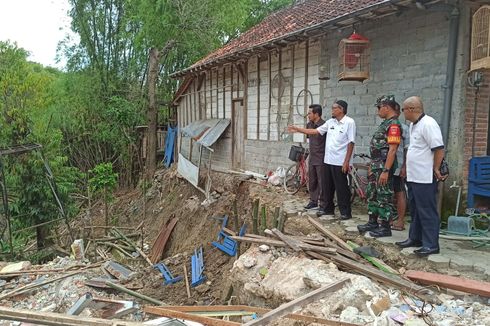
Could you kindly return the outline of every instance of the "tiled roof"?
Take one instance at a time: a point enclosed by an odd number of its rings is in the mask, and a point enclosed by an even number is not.
[[[380,0],[308,0],[283,9],[271,14],[258,24],[237,38],[194,64],[186,70],[194,68],[212,62],[229,55],[239,53],[251,48],[269,43],[269,42],[283,38],[292,33],[296,32],[325,23],[332,20],[366,9],[372,6],[379,5],[384,3],[388,4],[394,1]]]

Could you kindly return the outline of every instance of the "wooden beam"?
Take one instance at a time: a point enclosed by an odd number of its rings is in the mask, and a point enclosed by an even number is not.
[[[367,277],[375,279],[380,282],[402,289],[410,293],[416,294],[416,296],[423,298],[429,302],[439,302],[435,296],[426,297],[423,295],[430,291],[424,287],[419,286],[412,282],[404,279],[399,276],[385,273],[378,270],[368,265],[364,265],[360,263],[338,255],[334,255],[326,257],[318,253],[306,251],[306,253],[315,258],[329,262],[331,261],[345,268],[349,269],[350,272],[355,271]]]
[[[412,270],[408,270],[405,274],[408,278],[412,280],[423,284],[430,285],[437,285],[446,288],[464,292],[469,293],[480,295],[484,297],[490,297],[490,282],[484,282],[458,277],[434,273],[419,271]]]
[[[143,325],[142,323],[130,322],[119,320],[110,320],[77,316],[73,316],[49,312],[45,312],[22,309],[16,309],[0,306],[0,319],[17,321],[29,323],[34,323],[44,325],[63,326],[61,325],[74,326],[82,325],[85,326],[138,326]]]
[[[165,309],[191,313],[196,312],[215,312],[238,311],[250,312],[254,313],[263,314],[267,313],[271,311],[271,309],[241,305],[218,305],[214,306],[166,306]],[[357,326],[357,324],[343,322],[321,318],[317,317],[291,313],[284,316],[284,318],[294,319],[294,320],[318,323],[319,324],[335,326]]]
[[[260,244],[265,244],[278,247],[284,247],[288,246],[284,242],[270,239],[271,240],[244,237],[232,236],[231,238],[238,241],[245,242]],[[299,243],[301,244],[298,244],[301,249],[305,250],[309,250],[317,252],[320,252],[328,254],[334,254],[336,253],[336,249],[317,246],[307,244],[303,243]]]
[[[311,217],[308,218],[308,219],[310,223],[322,233],[329,238],[334,241],[338,245],[344,249],[351,251],[353,251],[353,249],[344,241],[332,232],[324,227],[320,222],[316,220]]]
[[[241,325],[241,323],[226,321],[220,319],[216,319],[184,312],[171,310],[166,308],[158,307],[144,307],[144,312],[160,316],[175,318],[187,320],[202,323],[206,325],[213,326],[237,326]]]
[[[282,305],[275,309],[265,314],[261,318],[252,321],[245,324],[245,326],[258,326],[267,325],[271,322],[296,310],[301,307],[317,300],[321,298],[327,294],[327,293],[336,291],[343,287],[346,282],[351,280],[345,277],[344,279],[322,287],[309,293],[290,302]]]
[[[296,252],[302,251],[298,244],[299,240],[298,240],[291,238],[284,234],[280,231],[275,228],[273,228],[272,231],[273,234],[278,238],[285,243],[290,247]]]

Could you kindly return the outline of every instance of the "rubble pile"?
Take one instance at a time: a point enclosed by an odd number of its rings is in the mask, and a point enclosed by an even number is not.
[[[441,293],[436,297],[440,304],[425,303],[406,293],[382,286],[364,276],[340,271],[335,264],[309,258],[304,256],[288,254],[284,248],[277,249],[254,246],[242,254],[234,264],[231,274],[234,288],[240,289],[237,294],[239,301],[255,306],[269,305],[276,307],[323,286],[347,277],[351,280],[349,284],[323,298],[304,307],[300,313],[317,317],[334,319],[339,321],[363,325],[427,325],[424,319],[438,326],[461,325],[490,325],[490,308],[488,300],[479,296],[465,295],[453,296]],[[294,320],[282,319],[273,325],[296,325]]]
[[[32,266],[27,263],[22,264],[16,263],[7,265],[5,269],[0,272],[0,276],[3,280],[0,294],[1,306],[18,309],[25,309],[46,312],[68,313],[78,300],[88,294],[91,298],[110,301],[121,299],[118,295],[112,294],[99,287],[89,286],[91,280],[103,279],[124,283],[131,288],[130,279],[126,274],[119,275],[119,279],[108,275],[112,269],[123,267],[111,260],[103,264],[81,264],[78,260],[68,257],[57,257],[56,259],[43,265]],[[94,305],[94,307],[82,310],[76,315],[100,317],[101,306]],[[141,313],[132,314],[127,317],[132,320],[141,320]],[[110,318],[121,317],[121,315],[106,315]],[[129,275],[134,278],[138,275],[131,271]],[[31,288],[17,293],[15,291],[23,288]],[[57,278],[57,282],[46,283]],[[16,272],[17,276],[9,276]]]

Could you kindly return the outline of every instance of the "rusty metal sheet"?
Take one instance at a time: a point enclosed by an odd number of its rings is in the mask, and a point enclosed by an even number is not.
[[[212,128],[218,123],[220,119],[207,119],[203,120],[200,120],[194,121],[189,124],[181,129],[181,133],[182,132],[184,136],[194,138],[197,140],[201,138],[203,134],[203,133],[207,131],[208,129]]]

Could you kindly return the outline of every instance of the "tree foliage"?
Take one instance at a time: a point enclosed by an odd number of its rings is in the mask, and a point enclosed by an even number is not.
[[[27,61],[27,52],[16,45],[8,42],[0,42],[0,146],[4,148],[29,143],[38,143],[43,146],[42,153],[55,176],[60,198],[67,205],[69,209],[73,208],[69,195],[76,190],[76,182],[79,174],[77,169],[69,166],[67,156],[63,153],[62,144],[62,134],[60,130],[52,127],[50,109],[55,101],[55,81],[60,76],[59,72],[52,69],[45,69],[41,65],[33,63]],[[21,154],[14,154],[2,158],[2,164],[6,180],[6,186],[9,196],[9,209],[12,220],[12,229],[17,229],[50,220],[59,216],[59,210],[46,177],[45,161],[38,151]],[[38,242],[39,247],[44,244]],[[38,229],[38,233],[44,230]]]

